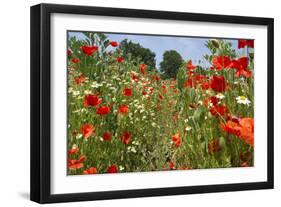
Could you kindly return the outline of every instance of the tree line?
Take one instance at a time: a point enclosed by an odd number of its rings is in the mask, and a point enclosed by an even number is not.
[[[155,57],[156,57],[155,53],[150,50],[149,48],[145,48],[138,43],[135,43],[126,39],[125,39],[120,42],[119,50],[120,48],[123,52],[124,57],[132,60],[133,61],[140,61],[147,65],[150,70],[152,70],[156,68],[156,62]],[[160,62],[160,66],[159,71],[162,78],[175,78],[178,70],[180,68],[184,61],[180,54],[177,51],[173,50],[169,50],[164,52],[163,56],[163,60]]]

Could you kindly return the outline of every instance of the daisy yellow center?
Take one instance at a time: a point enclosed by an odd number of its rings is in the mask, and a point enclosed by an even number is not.
[[[240,99],[244,101],[244,100],[248,99],[244,96],[240,96]]]

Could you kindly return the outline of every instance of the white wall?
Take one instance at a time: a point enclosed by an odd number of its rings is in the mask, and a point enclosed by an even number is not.
[[[271,190],[207,194],[190,195],[166,197],[142,198],[92,202],[56,204],[52,206],[122,206],[149,206],[153,205],[162,206],[173,206],[177,205],[192,206],[236,206],[242,206],[264,205],[281,202],[281,184],[280,175],[281,165],[280,161],[281,155],[279,148],[280,144],[280,134],[281,112],[279,106],[281,102],[280,96],[281,82],[278,78],[281,74],[280,70],[281,64],[277,57],[281,57],[280,47],[281,27],[281,18],[280,7],[277,0],[273,1],[252,1],[238,0],[234,1],[206,0],[183,1],[179,0],[168,1],[158,0],[141,0],[137,1],[129,0],[100,0],[92,1],[88,0],[52,1],[40,1],[32,0],[28,2],[24,1],[1,1],[0,62],[0,92],[1,96],[0,101],[0,135],[1,139],[0,144],[0,206],[36,206],[36,204],[28,200],[29,194],[29,99],[29,6],[42,2],[49,3],[62,3],[101,6],[146,9],[165,10],[189,12],[210,13],[251,16],[275,17],[275,110],[275,189]]]

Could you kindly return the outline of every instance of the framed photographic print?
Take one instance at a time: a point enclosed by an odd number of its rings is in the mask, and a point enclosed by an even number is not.
[[[273,19],[267,18],[141,10],[47,4],[31,6],[31,200],[41,203],[63,202],[153,196],[263,189],[273,189]]]

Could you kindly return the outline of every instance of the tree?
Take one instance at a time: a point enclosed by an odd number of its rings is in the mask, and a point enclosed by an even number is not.
[[[155,58],[155,53],[150,50],[150,49],[142,47],[139,43],[133,43],[132,41],[128,41],[128,39],[125,39],[121,41],[119,48],[123,51],[123,55],[128,58],[128,56],[131,56],[132,59],[136,61],[139,59],[141,62],[145,64],[151,68],[155,68],[156,63]]]
[[[161,63],[160,64],[160,68],[161,72],[163,72],[165,77],[172,78],[172,77],[175,78],[178,70],[181,66],[183,62],[183,60],[181,56],[177,51],[173,50],[168,50],[170,51],[165,51],[165,53],[163,55],[163,59]]]

